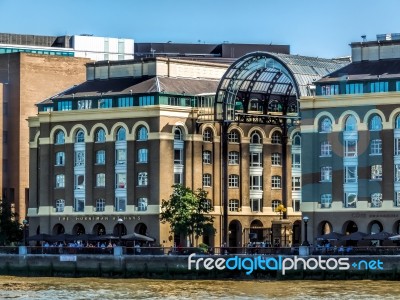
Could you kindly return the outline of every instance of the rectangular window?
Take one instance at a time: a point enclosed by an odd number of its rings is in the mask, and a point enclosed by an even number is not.
[[[292,168],[295,169],[300,169],[301,167],[301,154],[299,153],[292,153]]]
[[[146,172],[139,172],[138,175],[138,186],[147,186],[148,184],[148,173]]]
[[[56,160],[55,165],[58,166],[63,166],[65,163],[65,153],[63,152],[57,152],[56,155]]]
[[[384,81],[380,81],[376,82],[370,82],[370,92],[373,93],[384,92],[388,92],[388,82]]]
[[[182,180],[183,178],[182,173],[174,173],[174,184],[183,184],[183,180]]]
[[[211,179],[211,174],[203,174],[203,187],[211,187],[212,180]]]
[[[118,100],[118,107],[129,107],[133,106],[133,97],[119,97]]]
[[[103,173],[100,173],[96,174],[96,187],[105,187],[105,174]]]
[[[346,84],[346,94],[362,94],[363,92],[363,83],[348,83],[350,84]]]
[[[239,200],[237,199],[230,199],[228,204],[228,208],[230,212],[231,211],[234,212],[239,210]]]
[[[238,165],[239,163],[239,152],[234,151],[230,151],[228,154],[228,164],[231,165]]]
[[[78,100],[77,103],[77,109],[80,110],[91,109],[92,107],[92,100]]]
[[[228,176],[228,187],[233,188],[238,188],[239,186],[239,175],[233,174],[232,174]]]
[[[116,164],[119,165],[125,165],[126,163],[126,149],[116,149]]]
[[[320,156],[323,157],[331,157],[332,155],[332,146],[330,142],[326,141],[325,141],[321,143],[321,152]]]
[[[138,211],[147,211],[148,205],[148,199],[146,198],[139,198],[138,201]]]
[[[371,141],[370,146],[370,155],[382,155],[382,140],[380,139],[375,139]]]
[[[75,180],[74,179],[75,185],[75,190],[81,190],[85,188],[85,175],[81,174],[79,174],[74,176]]]
[[[84,212],[85,203],[85,199],[83,198],[75,198],[74,208],[75,212]]]
[[[358,181],[357,170],[357,166],[345,166],[345,171],[344,169],[345,175],[345,183],[356,183]]]
[[[301,190],[301,177],[299,176],[293,176],[292,179],[292,191],[297,191]]]
[[[261,211],[261,199],[250,199],[251,207],[251,211],[253,212],[257,212]]]
[[[301,204],[300,200],[296,199],[293,199],[292,203],[293,211],[298,212],[300,211],[300,202]]]
[[[274,166],[280,166],[281,164],[281,157],[280,153],[272,153],[271,158],[271,164]]]
[[[372,166],[371,167],[371,180],[382,180],[382,165],[374,165]]]
[[[271,184],[272,188],[281,188],[281,177],[279,176],[272,176]]]
[[[104,212],[105,210],[105,200],[103,199],[97,199],[96,202],[96,212]]]
[[[116,188],[119,189],[126,189],[126,173],[116,173]]]
[[[112,99],[110,98],[108,99],[99,99],[98,102],[98,107],[99,109],[106,108],[111,108],[112,106]]]
[[[174,149],[174,164],[177,165],[182,165],[183,163],[183,150],[181,149]]]
[[[324,95],[338,95],[339,93],[339,85],[324,85],[322,86],[321,87],[321,94]]]
[[[400,155],[400,138],[395,138],[394,141],[394,155]]]
[[[395,191],[394,204],[395,207],[400,207],[400,191]]]
[[[72,110],[72,101],[60,101],[58,102],[57,103],[57,110],[60,111],[65,111]]]
[[[85,151],[75,151],[75,166],[84,166],[85,164]]]
[[[104,165],[105,163],[105,152],[104,150],[100,150],[96,152],[96,164],[100,165]]]
[[[139,98],[139,106],[154,105],[154,96],[142,96],[140,97]]]
[[[203,163],[206,164],[211,164],[211,151],[203,151]]]
[[[400,181],[400,166],[399,164],[395,164],[394,175],[394,179],[397,183],[398,182]]]
[[[328,166],[323,166],[325,167],[321,167],[321,182],[331,182],[332,180],[332,167]]]
[[[250,190],[262,190],[262,176],[250,176]]]
[[[353,193],[345,193],[344,206],[346,208],[356,208],[357,206],[357,194]]]
[[[330,194],[322,194],[321,196],[321,200],[320,205],[321,203],[321,208],[331,208],[332,202],[332,195]]]
[[[357,155],[357,141],[355,140],[346,140],[345,143],[345,157],[356,157]]]
[[[55,187],[58,188],[64,188],[65,186],[65,179],[64,174],[59,174],[57,175],[56,176],[56,182]]]
[[[126,211],[126,198],[124,197],[116,197],[115,200],[115,210],[118,211]]]
[[[262,153],[256,152],[250,152],[250,167],[262,167]]]
[[[138,163],[147,163],[148,161],[148,149],[139,149],[138,152]]]

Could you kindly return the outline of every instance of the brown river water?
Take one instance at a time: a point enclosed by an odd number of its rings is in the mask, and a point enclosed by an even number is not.
[[[115,300],[120,299],[371,299],[400,299],[400,283],[395,281],[373,281],[367,280],[357,281],[268,281],[198,280],[191,281],[187,280],[164,280],[130,279],[80,278],[48,278],[44,277],[34,278],[0,276],[0,299],[86,299],[111,299]]]

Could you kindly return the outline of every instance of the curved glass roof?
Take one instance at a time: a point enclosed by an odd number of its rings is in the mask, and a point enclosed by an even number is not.
[[[311,95],[310,85],[315,81],[328,74],[348,64],[349,63],[344,61],[284,54],[280,54],[263,52],[255,52],[246,55],[240,58],[230,66],[222,78],[219,85],[216,96],[216,119],[221,120],[238,120],[237,116],[254,115],[262,115],[266,117],[271,115],[292,116],[298,115],[299,106],[298,99],[302,96],[307,96]]]

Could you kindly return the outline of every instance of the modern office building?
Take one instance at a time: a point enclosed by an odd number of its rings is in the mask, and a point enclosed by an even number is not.
[[[0,54],[7,53],[14,53],[18,52],[62,56],[67,56],[88,58],[95,61],[102,60],[122,60],[134,58],[134,39],[129,39],[105,37],[100,37],[89,35],[55,36],[47,36],[19,34],[0,33]]]
[[[10,202],[21,221],[26,217],[26,209],[28,201],[29,175],[29,134],[27,121],[28,117],[37,113],[36,103],[65,89],[84,81],[86,72],[85,65],[89,59],[24,53],[0,54],[0,106],[2,118],[0,133],[0,189],[2,193],[2,199]]]
[[[227,79],[229,64],[223,64],[155,57],[141,60],[88,63],[86,81],[45,100],[38,104],[39,113],[29,118],[30,136],[30,197],[28,215],[30,222],[30,234],[43,233],[71,233],[118,234],[118,218],[123,220],[123,233],[137,232],[155,237],[160,244],[167,246],[182,242],[181,237],[171,235],[167,224],[160,224],[159,218],[161,199],[169,199],[173,184],[180,183],[193,189],[204,188],[208,193],[217,234],[201,237],[206,244],[219,246],[221,242],[222,203],[221,186],[221,125],[206,116],[214,116],[214,102],[221,78]],[[290,196],[287,209],[288,220],[299,229],[300,179],[300,140],[299,129],[290,131],[288,157],[282,158],[282,132],[276,124],[243,124],[239,122],[229,125],[227,160],[228,174],[229,246],[242,246],[249,241],[271,241],[271,221],[280,218],[275,209],[282,201],[282,174],[282,161],[287,159],[287,192]],[[248,104],[248,109],[260,113],[257,90],[275,86],[278,94],[287,91],[288,82],[280,83],[278,77],[287,78],[289,73],[295,78],[296,90],[306,95],[312,93],[310,86],[313,81],[343,65],[335,61],[279,54],[263,54],[264,60],[258,64],[262,71],[271,73],[261,76],[253,74],[254,82],[241,87],[254,97]],[[287,242],[299,243],[299,230],[295,234],[288,230]],[[275,94],[274,102],[279,110],[278,101]],[[292,188],[292,173],[296,178]],[[237,97],[245,95],[240,90]],[[295,158],[292,163],[291,151]],[[250,71],[256,70],[252,64]]]
[[[302,97],[301,102],[302,119],[301,123],[302,145],[302,212],[310,218],[309,231],[310,242],[315,242],[316,237],[329,232],[348,234],[358,231],[369,234],[384,231],[398,234],[400,230],[400,57],[400,41],[399,34],[379,35],[376,41],[351,42],[352,63],[330,74],[315,82],[316,96]]]

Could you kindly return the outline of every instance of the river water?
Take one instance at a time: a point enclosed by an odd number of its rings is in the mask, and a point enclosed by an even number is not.
[[[121,299],[370,299],[400,299],[400,284],[395,281],[371,281],[367,280],[359,281],[269,281],[197,280],[193,281],[185,280],[164,280],[130,279],[76,278],[33,278],[0,276],[0,299],[44,299],[48,300],[65,299],[99,299],[103,300],[110,299],[116,300]]]

